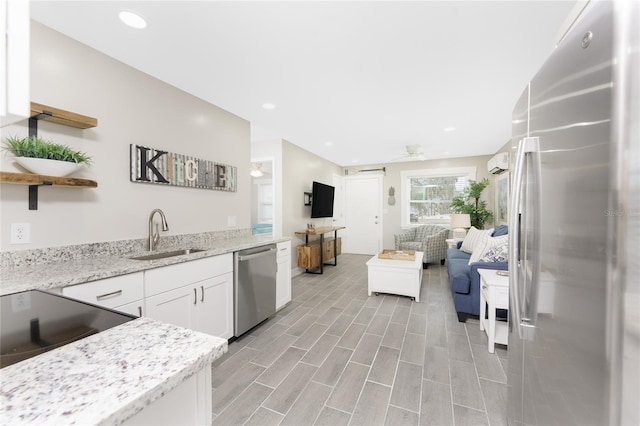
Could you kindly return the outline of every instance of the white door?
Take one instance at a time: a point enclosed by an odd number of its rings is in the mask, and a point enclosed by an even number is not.
[[[344,178],[345,226],[346,228],[343,232],[343,252],[348,253],[373,255],[380,252],[382,248],[382,190],[383,176],[356,176]]]
[[[334,206],[333,211],[332,226],[345,226],[344,201],[344,187],[343,183],[344,179],[342,176],[337,175],[333,175],[333,179],[332,183],[335,189],[334,198]]]

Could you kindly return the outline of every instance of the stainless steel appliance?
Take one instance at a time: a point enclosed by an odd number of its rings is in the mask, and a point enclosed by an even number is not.
[[[510,291],[508,365],[508,421],[510,425],[595,425],[640,424],[638,401],[640,397],[640,303],[639,292],[640,272],[638,251],[640,227],[639,77],[638,55],[639,1],[603,2],[592,4],[571,29],[529,84],[514,109],[512,146],[514,157],[510,215]]]
[[[234,336],[238,337],[269,317],[275,314],[276,308],[276,245],[266,245],[234,253]]]
[[[5,367],[83,338],[135,319],[135,317],[108,309],[49,293],[33,290],[0,296],[0,367]]]

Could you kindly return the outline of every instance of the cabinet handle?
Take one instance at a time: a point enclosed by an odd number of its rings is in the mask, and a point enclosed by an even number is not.
[[[204,288],[205,287],[201,286],[201,302],[204,302]]]
[[[196,305],[197,303],[197,289],[195,288],[193,289],[194,293],[194,303],[192,304]]]
[[[140,306],[138,306],[138,310],[140,318],[142,315],[142,307]]]
[[[118,296],[122,294],[122,290],[119,290],[117,291],[101,295],[96,296],[96,299],[99,301],[109,298]]]

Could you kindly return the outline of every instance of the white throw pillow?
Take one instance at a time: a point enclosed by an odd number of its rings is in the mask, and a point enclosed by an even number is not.
[[[505,245],[500,245],[489,250],[485,252],[485,253],[479,261],[480,262],[499,262],[504,263],[508,262],[509,253],[508,252],[508,244],[503,244]]]
[[[508,242],[508,235],[502,235],[504,236],[492,237],[488,236],[481,239],[474,250],[469,261],[469,266],[471,263],[478,262],[482,258],[490,251],[495,248],[501,246],[507,246]]]
[[[474,249],[477,244],[485,235],[488,237],[493,233],[494,229],[492,228],[488,230],[479,230],[473,226],[469,230],[462,243],[461,248],[462,251],[468,253],[473,253]]]

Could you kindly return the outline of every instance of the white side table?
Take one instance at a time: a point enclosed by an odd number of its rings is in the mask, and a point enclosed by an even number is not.
[[[453,238],[449,239],[446,239],[446,243],[448,244],[448,248],[456,248],[458,242],[463,241],[463,239],[458,239]]]
[[[496,270],[486,269],[477,269],[481,277],[480,310],[480,330],[484,330],[487,334],[488,338],[488,351],[494,354],[495,347],[495,343],[508,345],[508,326],[507,322],[496,322],[496,309],[509,309],[509,280],[508,276],[497,275]],[[488,319],[485,319],[485,314],[487,308],[488,310]]]

